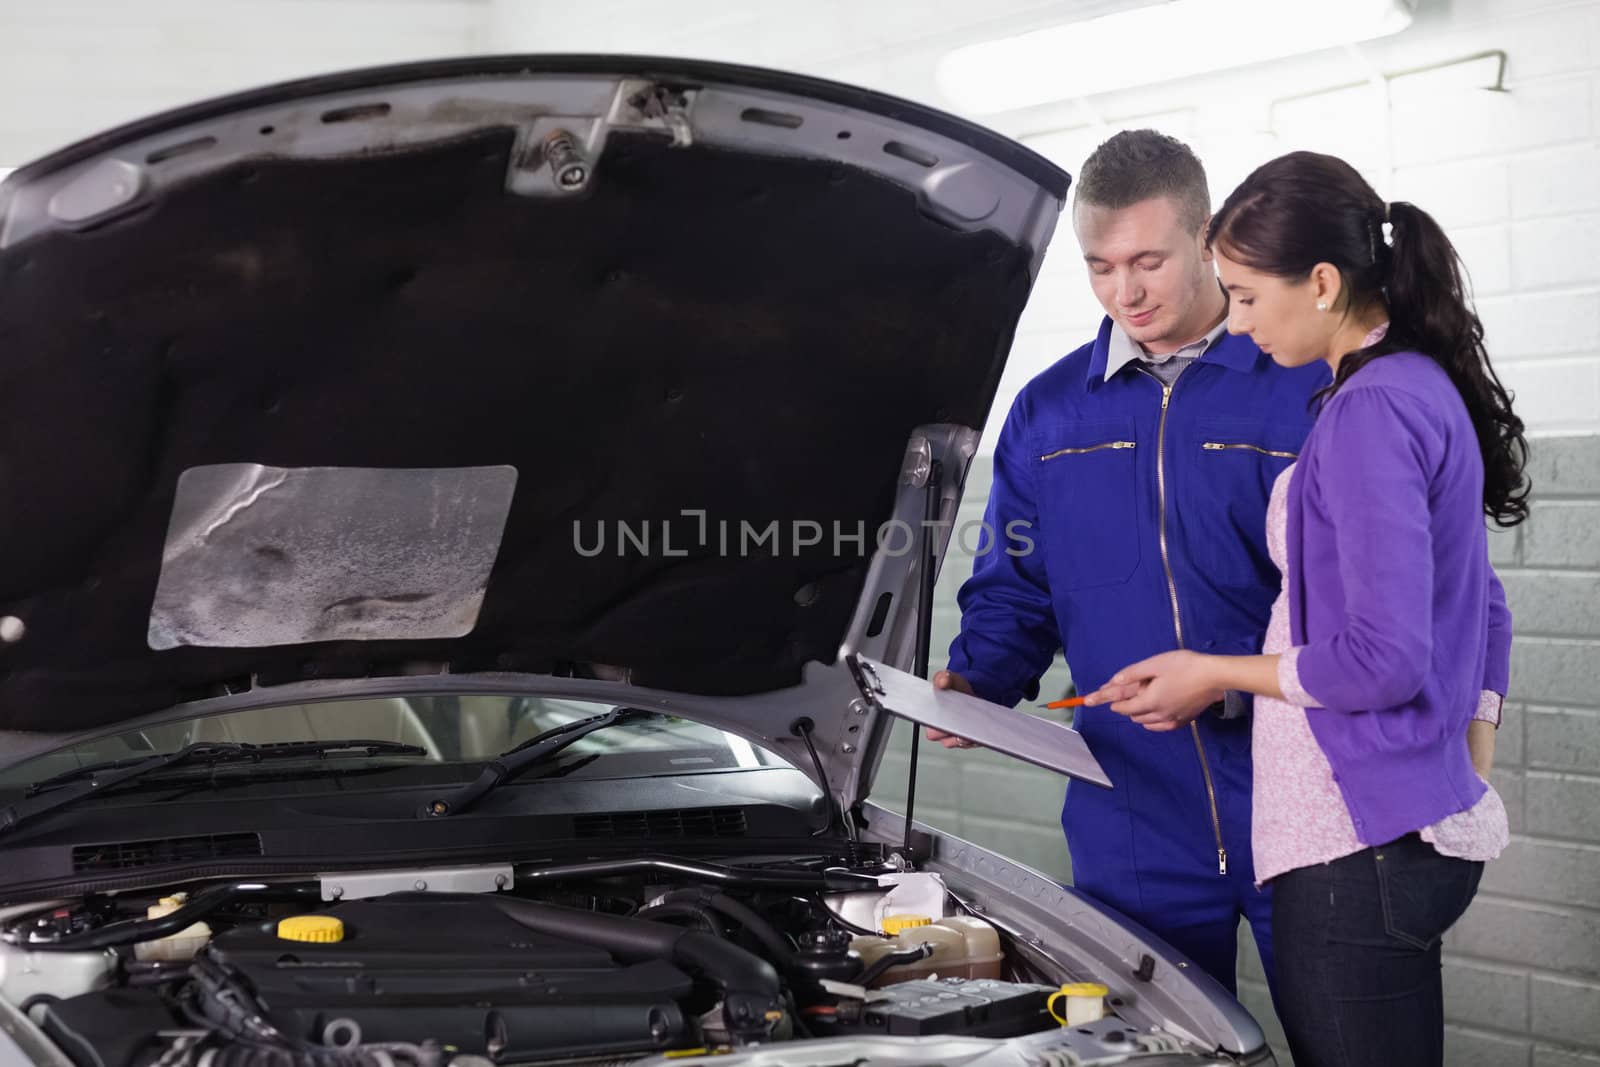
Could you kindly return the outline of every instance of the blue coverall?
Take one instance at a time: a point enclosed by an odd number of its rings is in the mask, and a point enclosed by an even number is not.
[[[980,696],[1006,706],[1038,697],[1038,680],[1062,649],[1078,691],[1096,690],[1123,666],[1175,647],[1222,653],[1258,653],[1281,579],[1266,547],[1265,518],[1272,483],[1298,452],[1312,422],[1312,397],[1329,379],[1324,363],[1290,370],[1279,367],[1246,337],[1225,334],[1168,386],[1135,362],[1104,380],[1111,323],[1107,318],[1094,339],[1032,380],[1017,398],[998,440],[986,521],[1006,550],[980,555],[960,592],[961,630],[950,650],[950,669],[964,676]],[[1255,887],[1250,842],[1250,719],[1207,712],[1186,729],[1153,733],[1104,707],[1079,710],[1075,725],[1115,785],[1111,790],[1073,781],[1068,788],[1062,817],[1076,886],[1133,918],[1234,991],[1238,917],[1249,920],[1270,979],[1273,961],[1268,891]],[[1006,537],[1008,529],[1023,531],[1034,546]]]

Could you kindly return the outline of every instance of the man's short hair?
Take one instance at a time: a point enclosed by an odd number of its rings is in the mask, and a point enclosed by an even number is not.
[[[1170,197],[1178,206],[1180,218],[1187,230],[1197,231],[1211,214],[1209,189],[1203,166],[1190,148],[1174,138],[1149,128],[1118,133],[1100,145],[1084,163],[1076,184],[1075,201],[1116,210],[1158,196]]]

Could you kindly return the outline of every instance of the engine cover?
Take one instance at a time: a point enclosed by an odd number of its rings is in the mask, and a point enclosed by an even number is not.
[[[622,965],[603,949],[530,931],[500,913],[489,897],[406,894],[333,905],[317,913],[338,918],[343,924],[342,940],[323,943],[281,939],[277,921],[237,928],[213,939],[212,954],[247,979],[274,1025],[299,1037],[322,1042],[330,1023],[344,1019],[358,1027],[361,1042],[417,1041],[422,1034],[459,1049],[506,1058],[644,1052],[684,1044],[690,1029],[681,1003],[693,993],[692,980],[665,960]]]

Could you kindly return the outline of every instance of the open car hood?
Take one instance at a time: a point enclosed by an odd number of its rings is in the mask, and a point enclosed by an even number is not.
[[[912,666],[921,571],[944,554],[947,526],[925,547],[912,538],[931,505],[951,518],[1027,295],[1068,190],[1066,174],[1005,138],[917,105],[830,83],[742,68],[637,57],[499,57],[394,67],[292,83],[189,107],[95,137],[14,172],[0,194],[0,702],[0,728],[12,733],[11,763],[48,744],[141,719],[280,700],[430,687],[614,689],[645,706],[676,705],[795,755],[792,708],[807,707],[842,800],[859,799],[880,711],[932,720],[973,710],[915,680],[872,688],[864,671]],[[1059,769],[1103,780],[1074,735],[1042,758],[1036,731],[1054,724],[984,706],[1015,724],[981,740]]]

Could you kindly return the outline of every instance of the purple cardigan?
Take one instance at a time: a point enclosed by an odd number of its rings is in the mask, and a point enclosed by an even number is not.
[[[1483,470],[1477,439],[1464,403],[1442,367],[1422,353],[1400,352],[1376,359],[1351,377],[1321,411],[1291,477],[1287,505],[1288,587],[1292,635],[1301,685],[1320,705],[1307,714],[1363,844],[1382,844],[1471,807],[1486,791],[1470,760],[1465,734],[1482,690],[1507,693],[1512,623],[1500,582],[1489,563],[1482,500]]]

